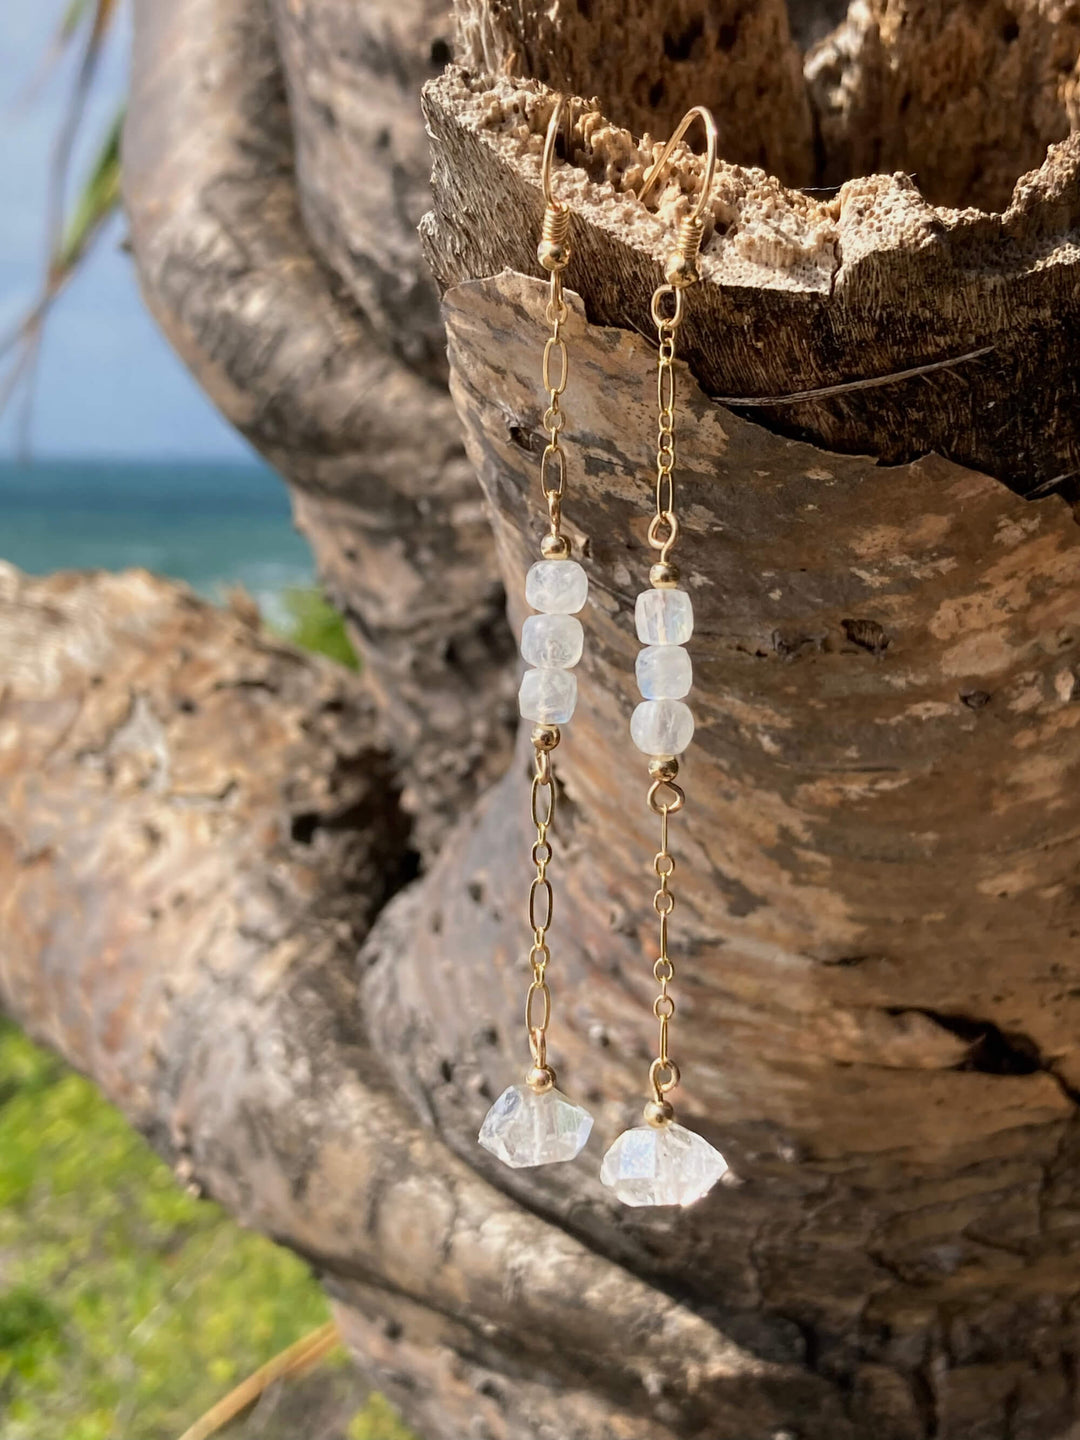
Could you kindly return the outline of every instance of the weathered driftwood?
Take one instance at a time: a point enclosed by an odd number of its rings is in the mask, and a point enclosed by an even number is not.
[[[364,639],[370,681],[381,690],[384,731],[398,751],[407,803],[420,810],[417,843],[428,847],[460,805],[499,772],[505,760],[512,648],[472,476],[445,388],[435,300],[423,301],[416,225],[426,167],[416,88],[435,63],[427,52],[398,72],[399,46],[368,44],[368,68],[405,97],[388,144],[364,130],[355,140],[347,168],[302,121],[312,114],[341,138],[305,46],[321,53],[317,23],[299,6],[282,6],[278,20],[296,97],[301,73],[310,77],[309,110],[294,98],[291,111],[270,17],[263,5],[242,0],[186,0],[179,6],[140,0],[124,160],[127,206],[144,295],[167,336],[228,417],[292,482],[297,523],[314,545],[324,583]],[[357,269],[343,276],[364,308],[345,298],[328,266],[341,259],[342,224],[360,224],[361,201],[370,194],[381,203],[353,239]],[[372,29],[399,23],[414,39],[425,10],[396,2],[370,12]],[[342,217],[327,210],[331,175]],[[492,692],[488,707],[473,708],[477,690]],[[308,134],[294,165],[293,134]],[[365,97],[380,93],[370,77],[361,77]]]
[[[1080,762],[1080,544],[1072,509],[1077,469],[1077,154],[1068,134],[1079,40],[1067,7],[882,3],[740,8],[462,6],[458,54],[473,64],[597,92],[604,115],[645,125],[635,46],[648,33],[663,106],[732,94],[703,281],[689,296],[679,430],[684,569],[695,592],[698,740],[686,768],[690,802],[678,825],[679,1046],[686,1114],[731,1156],[738,1179],[683,1216],[618,1212],[587,1163],[524,1176],[489,1164],[472,1139],[488,1099],[520,1065],[522,903],[528,870],[523,755],[481,796],[505,762],[511,662],[498,574],[519,611],[520,576],[535,540],[543,286],[530,276],[539,213],[538,156],[551,98],[530,81],[451,72],[426,94],[436,177],[423,243],[444,293],[451,388],[496,540],[469,489],[411,229],[421,204],[419,132],[409,88],[444,59],[447,26],[433,8],[279,5],[269,19],[256,0],[141,4],[127,184],[135,250],[149,302],[210,393],[294,484],[299,517],[364,646],[373,714],[346,680],[325,704],[326,672],[161,592],[136,631],[121,591],[8,584],[2,658],[40,651],[5,693],[5,832],[40,836],[6,849],[4,1002],[83,1065],[208,1191],[320,1264],[360,1359],[430,1439],[1076,1440],[1080,1217],[1076,770]],[[567,519],[593,580],[580,708],[565,745],[558,859],[555,1057],[565,1085],[595,1108],[599,1144],[634,1114],[648,1053],[650,831],[641,763],[624,734],[632,693],[631,599],[644,580],[653,424],[648,294],[700,166],[681,160],[652,215],[632,197],[651,154],[593,110],[579,120],[557,187],[575,205]],[[81,696],[118,718],[91,728],[106,752],[136,714],[179,753],[192,744],[171,675],[178,638],[222,708],[205,756],[233,747],[193,881],[234,868],[190,918],[154,919],[130,836],[151,799],[179,837],[192,820],[157,759],[160,792],[83,756]],[[1003,214],[936,209],[905,176],[860,178],[823,197],[785,189],[794,179],[833,183],[863,163],[914,168],[930,200],[998,204]],[[257,656],[269,690],[229,685]],[[98,651],[63,638],[87,630],[93,601]],[[105,918],[96,929],[65,922],[88,906]],[[378,119],[356,101],[362,85],[378,93]],[[780,178],[731,164],[763,157]],[[111,1003],[118,972],[133,1002]],[[330,801],[342,773],[353,802]],[[414,846],[428,867],[409,885]]]

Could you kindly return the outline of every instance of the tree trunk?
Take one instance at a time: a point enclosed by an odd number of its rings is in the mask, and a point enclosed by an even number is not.
[[[537,7],[461,0],[455,66],[425,88],[435,175],[426,199],[417,87],[447,59],[447,18],[420,0],[347,7],[331,0],[141,0],[126,171],[134,249],[149,304],[206,388],[292,485],[298,518],[366,656],[363,682],[337,678],[161,587],[134,624],[128,581],[5,582],[3,828],[5,1004],[98,1079],[188,1176],[321,1267],[357,1357],[429,1440],[1077,1440],[1080,1289],[1080,895],[1074,793],[1080,759],[1080,534],[1077,529],[1080,141],[1067,138],[1074,115],[1080,21],[1069,7],[917,3],[615,6]],[[649,1056],[652,830],[626,721],[634,698],[632,601],[645,580],[655,414],[648,300],[699,164],[684,155],[652,211],[633,198],[652,152],[619,124],[662,134],[689,101],[717,104],[722,154],[699,284],[688,295],[678,418],[681,565],[695,596],[695,743],[684,768],[689,803],[673,829],[679,866],[677,1039],[685,1117],[725,1151],[737,1178],[686,1212],[625,1212],[597,1182],[597,1149],[573,1165],[510,1173],[477,1149],[474,1134],[491,1097],[520,1071],[528,816],[525,753],[512,749],[513,628],[537,535],[544,285],[535,275],[540,144],[553,101],[546,82],[597,95],[555,177],[574,209],[566,525],[591,574],[580,702],[562,754],[552,1041],[563,1087],[593,1108],[601,1141],[636,1116]],[[195,746],[216,779],[192,810],[177,756]],[[440,323],[413,229],[427,203],[421,242],[443,297]]]

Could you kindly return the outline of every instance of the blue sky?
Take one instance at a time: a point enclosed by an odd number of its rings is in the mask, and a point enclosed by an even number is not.
[[[119,248],[125,229],[120,219],[100,240],[85,268],[61,298],[48,324],[38,380],[32,435],[34,453],[42,457],[79,456],[216,460],[254,458],[251,451],[209,404],[172,352],[141,304],[130,258]],[[46,170],[72,71],[70,64],[57,71],[30,101],[25,96],[68,0],[7,0],[0,18],[0,333],[8,331],[34,296],[41,275]],[[126,89],[128,31],[124,25],[113,38],[89,108],[83,146],[76,155],[75,176],[115,114]],[[0,418],[0,457],[11,453],[15,442],[14,416],[9,412]]]

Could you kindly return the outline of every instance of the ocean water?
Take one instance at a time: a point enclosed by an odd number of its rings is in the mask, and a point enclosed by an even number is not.
[[[293,530],[286,487],[268,468],[259,465],[94,460],[0,462],[0,557],[31,573],[42,574],[58,569],[120,569],[137,566],[184,581],[209,598],[221,599],[228,586],[240,584],[252,594],[269,620],[279,624],[284,613],[280,597],[289,589],[313,584],[313,564],[307,543]]]

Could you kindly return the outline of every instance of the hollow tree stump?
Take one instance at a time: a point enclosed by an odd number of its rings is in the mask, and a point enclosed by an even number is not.
[[[158,598],[140,666],[112,677],[80,637],[90,596],[6,581],[4,726],[5,1004],[96,1076],[186,1175],[320,1266],[355,1354],[429,1440],[541,1440],[1076,1440],[1080,1224],[1080,836],[1074,794],[1080,758],[1080,538],[1075,519],[1078,436],[1077,17],[1067,5],[881,3],[550,7],[461,3],[454,66],[424,92],[435,174],[428,201],[416,91],[450,53],[448,16],[419,0],[356,9],[322,0],[141,0],[126,174],[135,253],[149,304],[211,395],[288,479],[322,571],[355,630],[368,668],[329,704],[321,671],[304,668],[279,700],[288,731],[251,770],[234,748],[228,789],[209,798],[218,864],[230,840],[229,805],[274,825],[247,827],[239,891],[263,896],[264,923],[210,938],[171,919],[153,946],[107,929],[79,937],[54,918],[97,887],[99,911],[123,926],[126,875],[69,856],[127,854],[136,802],[126,770],[90,769],[72,713],[87,693],[123,738],[132,712],[164,724],[175,601]],[[738,1180],[680,1216],[620,1211],[586,1162],[530,1175],[503,1171],[474,1145],[488,1101],[519,1067],[526,864],[525,756],[512,753],[512,623],[536,533],[543,287],[533,272],[549,82],[594,96],[555,175],[575,211],[566,517],[593,584],[579,709],[566,744],[557,856],[555,1063],[606,1139],[635,1114],[648,1059],[650,826],[626,720],[633,700],[631,603],[645,576],[654,419],[648,298],[701,166],[684,155],[650,211],[633,196],[653,150],[620,124],[662,135],[687,100],[716,104],[723,140],[701,282],[688,296],[678,425],[682,566],[695,599],[696,738],[679,825],[678,1039],[687,1117],[730,1156]],[[258,640],[184,618],[207,674],[238,673]],[[116,945],[152,997],[176,991],[173,1005],[108,1006]],[[99,626],[119,658],[136,642],[115,594]],[[71,827],[41,819],[73,783],[87,799]],[[318,789],[346,755],[351,804]],[[31,643],[64,663],[14,665]],[[306,775],[296,829],[287,775]],[[139,1054],[137,1093],[115,1057]],[[31,760],[43,770],[36,792],[17,779]],[[161,743],[185,748],[182,712]]]

